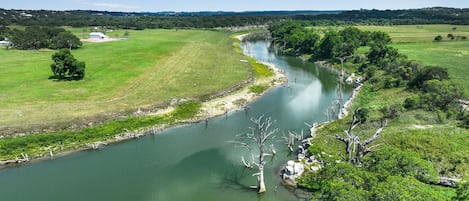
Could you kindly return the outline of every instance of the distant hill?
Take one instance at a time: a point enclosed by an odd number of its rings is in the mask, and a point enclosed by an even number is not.
[[[264,25],[277,20],[287,19],[300,20],[313,25],[354,24],[373,24],[378,25],[401,24],[469,24],[469,9],[447,8],[435,7],[431,8],[400,10],[376,10],[328,11],[311,11],[307,10],[299,11],[258,11],[236,12],[214,11],[188,12],[174,12],[170,11],[162,12],[115,12],[83,10],[62,11],[40,10],[12,10],[0,9],[0,26],[17,25],[32,26],[30,25],[51,26],[71,26],[75,27],[94,26],[104,26],[131,29],[160,28],[205,28],[258,25]]]

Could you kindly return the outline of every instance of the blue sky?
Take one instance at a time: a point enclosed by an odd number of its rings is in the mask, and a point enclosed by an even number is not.
[[[36,9],[59,10],[71,10],[82,9],[116,11],[231,11],[276,10],[343,10],[358,9],[362,8],[367,9],[389,9],[418,8],[438,6],[462,8],[469,8],[469,0],[232,0],[228,1],[216,0],[123,0],[0,0],[0,8],[13,9]]]

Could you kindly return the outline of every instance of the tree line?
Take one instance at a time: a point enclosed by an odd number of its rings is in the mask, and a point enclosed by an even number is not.
[[[284,20],[297,20],[309,25],[354,25],[358,24],[369,25],[399,25],[422,24],[469,24],[469,9],[443,8],[427,8],[423,9],[395,10],[359,10],[330,12],[298,11],[280,12],[282,11],[232,13],[233,12],[212,12],[180,13],[173,12],[151,13],[132,13],[120,12],[86,11],[81,10],[69,11],[25,10],[12,10],[0,9],[0,26],[18,25],[27,26],[70,26],[74,27],[97,26],[105,26],[117,28],[132,29],[163,28],[209,28],[238,26],[263,25],[273,22]]]
[[[272,36],[272,41],[276,46],[278,48],[287,54],[293,55],[312,54],[314,60],[337,59],[341,57],[352,55],[359,46],[384,45],[390,43],[391,39],[389,35],[383,32],[377,31],[362,31],[354,27],[348,27],[340,31],[334,30],[330,30],[325,32],[323,37],[319,37],[321,33],[315,31],[311,28],[307,28],[303,26],[298,22],[294,21],[284,21],[271,24],[268,28]]]
[[[59,49],[65,48],[70,49],[74,49],[78,48],[82,46],[82,44],[78,37],[62,28],[54,27],[28,26],[24,30],[16,29],[11,29],[7,27],[0,27],[0,40],[7,38],[12,44],[14,48],[26,50],[27,49],[42,49],[40,48]]]

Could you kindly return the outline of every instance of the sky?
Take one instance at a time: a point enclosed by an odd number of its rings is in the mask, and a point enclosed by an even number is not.
[[[217,0],[0,0],[0,8],[9,9],[29,9],[36,10],[40,9],[53,10],[89,10],[112,11],[134,12],[181,11],[254,11],[277,10],[340,10],[365,9],[402,9],[432,7],[439,6],[444,7],[465,8],[469,8],[469,0],[231,0],[227,1]]]

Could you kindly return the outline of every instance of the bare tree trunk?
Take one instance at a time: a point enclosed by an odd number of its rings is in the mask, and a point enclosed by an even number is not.
[[[361,158],[368,154],[372,152],[374,148],[382,144],[378,144],[373,146],[368,146],[373,142],[379,137],[384,128],[387,124],[387,121],[384,121],[381,126],[381,127],[377,129],[373,136],[369,138],[364,141],[361,140],[360,137],[353,132],[353,129],[361,123],[357,119],[356,114],[360,107],[354,111],[352,118],[352,122],[351,122],[348,130],[344,131],[346,135],[345,137],[342,137],[338,134],[336,134],[336,139],[344,143],[345,145],[345,152],[346,156],[341,155],[344,160],[348,162],[357,166],[361,166]]]
[[[265,156],[273,156],[275,153],[275,149],[272,143],[270,146],[270,150],[273,153],[267,153],[266,147],[266,143],[274,138],[276,133],[279,130],[271,128],[273,123],[270,117],[264,119],[264,115],[256,119],[252,118],[251,120],[255,125],[255,127],[250,128],[250,132],[243,134],[240,137],[255,144],[256,145],[251,147],[250,143],[239,141],[232,141],[241,147],[246,148],[249,152],[251,160],[251,163],[246,162],[245,157],[240,157],[245,167],[252,167],[251,164],[253,164],[257,167],[259,172],[252,175],[257,177],[257,187],[258,193],[262,193],[266,191],[264,179],[264,167],[266,163]],[[252,150],[257,150],[258,152],[257,154]]]
[[[266,192],[266,189],[264,179],[264,167],[262,166],[263,167],[259,167],[259,172],[260,170],[258,177],[258,193],[262,193]]]

